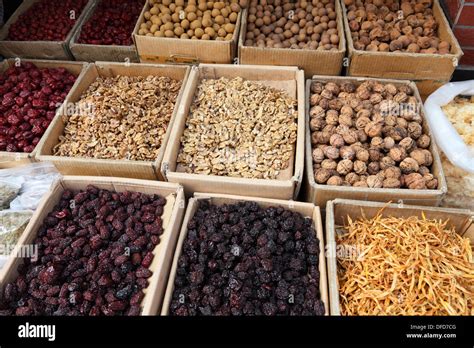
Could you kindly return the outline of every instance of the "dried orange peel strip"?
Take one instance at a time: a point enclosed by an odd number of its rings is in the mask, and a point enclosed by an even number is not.
[[[340,289],[341,315],[474,315],[474,264],[472,248],[469,239],[461,237],[454,229],[447,228],[448,221],[428,220],[425,216],[404,218],[384,217],[380,212],[376,217],[369,219],[365,217],[355,220],[349,217],[343,233],[336,236],[336,244],[346,246],[357,252],[349,257],[338,257],[338,277]]]

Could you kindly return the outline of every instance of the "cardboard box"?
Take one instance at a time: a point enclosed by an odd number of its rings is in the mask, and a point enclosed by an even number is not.
[[[11,58],[0,62],[0,74],[3,74],[8,68],[25,62],[29,62],[34,64],[39,68],[56,68],[63,67],[71,73],[77,76],[76,82],[71,89],[68,96],[72,93],[72,91],[79,83],[80,78],[84,74],[88,64],[80,62],[58,61],[22,59],[17,58],[15,59]],[[18,164],[25,164],[35,162],[35,155],[39,147],[39,143],[32,153],[10,152],[4,151],[0,151],[0,167],[7,166],[5,167],[17,166],[12,163],[8,164],[7,162],[18,162]],[[42,140],[44,138],[48,130],[42,136]],[[62,107],[61,107],[57,111],[58,114]],[[51,123],[48,128],[49,129],[51,127]]]
[[[347,221],[348,215],[353,220],[364,216],[368,218],[375,217],[379,211],[383,208],[383,216],[405,217],[416,216],[421,217],[423,213],[427,219],[449,220],[447,228],[455,228],[457,233],[470,239],[474,247],[474,227],[473,212],[466,210],[413,206],[409,205],[401,207],[395,204],[388,204],[350,200],[336,199],[336,200],[328,202],[326,210],[326,240],[328,256],[327,260],[328,266],[329,291],[331,315],[340,315],[339,290],[337,270],[336,249],[337,246],[335,238],[337,232],[337,226],[343,226]]]
[[[79,61],[86,61],[90,62],[101,61],[139,63],[138,54],[134,42],[129,46],[107,45],[99,45],[78,43],[78,42],[83,26],[90,18],[94,13],[101,1],[97,1],[92,3],[80,24],[73,33],[69,45],[70,50],[75,59]],[[129,34],[133,37],[133,32]]]
[[[316,235],[319,240],[319,250],[320,248],[319,263],[320,279],[319,288],[322,300],[325,306],[325,314],[328,315],[329,311],[329,307],[327,283],[327,277],[324,240],[321,217],[319,208],[311,204],[298,202],[238,196],[219,194],[195,193],[194,198],[190,199],[182,225],[172,265],[162,308],[161,315],[169,315],[169,308],[171,303],[179,258],[182,252],[183,244],[187,236],[188,231],[187,227],[190,220],[194,215],[198,207],[199,201],[207,200],[216,205],[233,204],[243,201],[249,201],[256,202],[262,207],[280,206],[295,212],[301,213],[303,216],[312,218]]]
[[[42,200],[24,232],[21,236],[13,252],[14,255],[21,246],[32,244],[36,238],[38,230],[44,219],[60,199],[62,192],[66,189],[77,191],[84,189],[89,185],[94,185],[100,188],[118,192],[133,191],[164,196],[167,200],[162,218],[164,231],[160,238],[160,242],[152,252],[155,256],[150,267],[154,274],[148,279],[149,284],[145,292],[145,296],[141,304],[142,310],[142,315],[156,315],[160,311],[174,251],[185,208],[184,194],[181,186],[174,184],[160,182],[106,177],[70,177],[66,176],[52,186],[51,190]],[[3,286],[9,282],[14,281],[18,275],[17,268],[22,262],[22,258],[10,257],[0,273],[1,294],[3,294]]]
[[[272,48],[264,48],[245,46],[245,39],[247,28],[248,8],[243,13],[242,25],[239,37],[239,64],[269,65],[290,66],[297,66],[304,71],[307,79],[314,75],[340,75],[343,65],[343,61],[346,51],[346,46],[340,1],[335,1],[337,18],[337,27],[340,39],[338,51],[327,51],[294,49]]]
[[[303,72],[295,67],[278,67],[231,65],[212,65],[202,64],[198,67],[193,67],[182,100],[180,110],[173,128],[163,161],[162,169],[163,175],[168,181],[182,184],[188,196],[195,192],[223,193],[283,199],[291,199],[297,196],[302,179],[303,172],[304,142],[304,76]],[[298,126],[293,168],[286,170],[280,174],[280,179],[270,180],[260,179],[233,178],[224,176],[191,174],[185,173],[177,164],[177,158],[181,145],[180,141],[194,96],[201,79],[218,79],[222,77],[232,78],[239,77],[254,81],[260,81],[264,84],[276,88],[285,89],[290,95],[298,100]]]
[[[363,200],[388,202],[389,201],[402,202],[406,204],[423,205],[439,205],[443,197],[447,191],[447,186],[438,150],[433,138],[429,149],[433,156],[432,172],[438,180],[438,188],[434,190],[389,189],[385,188],[366,188],[339,186],[322,185],[315,182],[312,168],[313,168],[311,133],[309,126],[306,126],[306,181],[307,185],[306,200],[320,206],[324,206],[327,201],[339,198]],[[312,81],[329,82],[352,82],[358,84],[366,80],[373,80],[382,83],[392,83],[397,86],[404,85],[410,86],[414,91],[414,95],[418,98],[420,105],[423,118],[423,128],[425,132],[431,136],[430,127],[424,116],[421,99],[417,89],[415,83],[409,81],[380,79],[372,79],[349,77],[334,77],[314,76],[312,80],[307,80],[306,89],[306,124],[309,125],[309,111],[310,107],[309,102],[311,94],[310,87]]]
[[[342,1],[342,6],[350,61],[348,71],[348,75],[353,76],[359,76],[413,80],[423,80],[427,79],[444,80],[450,80],[451,76],[456,68],[463,53],[460,46],[453,33],[443,12],[438,0],[434,0],[433,7],[434,15],[439,25],[439,37],[443,40],[448,41],[451,45],[451,53],[446,55],[434,54],[406,53],[382,52],[372,52],[355,50],[347,17],[347,9]]]
[[[0,54],[6,57],[11,57],[32,58],[58,60],[72,60],[73,58],[69,50],[68,44],[74,32],[82,21],[88,9],[93,2],[93,0],[89,1],[86,5],[81,14],[76,14],[76,23],[70,31],[64,41],[13,41],[7,40],[9,28],[19,17],[23,13],[31,7],[34,3],[40,0],[24,0],[0,31]]]
[[[150,5],[148,0],[140,16],[134,32],[134,37],[139,57],[141,62],[154,63],[184,63],[188,64],[209,63],[220,63],[218,64],[232,63],[237,54],[238,32],[239,34],[242,11],[239,13],[232,39],[231,41],[197,40],[170,38],[165,38],[151,37],[137,34],[141,24],[145,22],[144,13],[150,9]]]
[[[61,173],[67,175],[84,175],[126,177],[141,179],[162,180],[160,169],[163,156],[169,136],[173,126],[177,111],[175,108],[159,153],[157,158],[154,162],[148,161],[139,161],[104,159],[56,156],[53,155],[53,149],[59,142],[59,137],[63,134],[67,121],[67,110],[57,114],[41,142],[38,144],[37,161],[52,161]],[[120,75],[125,76],[145,76],[150,75],[165,76],[182,81],[183,84],[175,104],[179,106],[189,71],[189,67],[179,66],[144,64],[132,64],[98,62],[90,65],[76,87],[71,92],[66,101],[68,106],[78,101],[83,93],[99,76],[108,77]]]
[[[449,80],[416,80],[418,81],[413,81],[417,86],[418,90],[423,101],[425,101],[429,95],[430,95],[434,92],[440,87],[450,82]]]

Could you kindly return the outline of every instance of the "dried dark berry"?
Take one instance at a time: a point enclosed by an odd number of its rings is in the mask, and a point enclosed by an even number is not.
[[[255,202],[246,202],[216,206],[202,201],[188,224],[188,231],[178,263],[172,300],[169,308],[172,315],[307,315],[324,315],[324,305],[319,298],[319,292],[315,286],[319,280],[318,260],[319,256],[319,243],[312,228],[312,221],[281,207],[262,208]],[[186,294],[185,302],[181,302],[182,294]],[[292,304],[288,302],[290,298],[294,300]]]

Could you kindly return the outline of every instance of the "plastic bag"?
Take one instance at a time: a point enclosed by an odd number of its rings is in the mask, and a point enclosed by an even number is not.
[[[0,178],[0,209],[3,209],[8,208],[11,202],[18,194],[21,188],[21,185],[5,180],[1,180]]]
[[[451,163],[467,172],[474,173],[474,152],[470,148],[463,140],[442,110],[441,107],[452,101],[456,96],[461,95],[471,96],[474,95],[474,80],[468,81],[449,83],[441,87],[428,97],[424,105],[428,121],[437,144],[440,147]]]
[[[13,250],[22,234],[26,228],[34,212],[28,210],[24,211],[18,211],[4,210],[0,212],[0,270],[8,259],[9,255]]]
[[[27,210],[36,210],[37,207],[41,199],[50,188],[53,182],[58,179],[60,175],[53,164],[49,162],[42,162],[25,165],[23,166],[0,170],[0,182],[5,182],[11,185],[16,185],[21,187],[16,197],[10,203],[10,209],[18,211]]]

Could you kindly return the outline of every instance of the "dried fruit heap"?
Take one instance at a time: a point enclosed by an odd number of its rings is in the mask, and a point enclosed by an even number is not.
[[[411,87],[406,85],[382,84],[371,79],[357,85],[351,82],[338,83],[334,82],[313,82],[311,86],[310,111],[310,123],[314,177],[316,183],[328,185],[381,188],[438,189],[438,180],[432,173],[433,156],[429,149],[431,140],[423,126],[421,107]]]
[[[140,305],[152,271],[148,269],[153,259],[153,250],[160,240],[160,236],[163,232],[161,215],[167,200],[161,197],[134,192],[117,193],[88,186],[86,190],[75,193],[68,190],[64,191],[59,202],[43,221],[34,244],[38,246],[38,260],[34,261],[29,259],[18,269],[19,275],[15,281],[5,285],[2,299],[0,303],[0,315],[140,315]]]
[[[10,26],[8,34],[7,40],[20,41],[65,41],[68,34],[75,24],[89,0],[42,0],[35,3],[26,11],[22,13],[14,23]]]
[[[18,66],[13,66],[7,69],[5,73],[0,75],[0,151],[17,152],[32,152],[54,117],[57,109],[63,102],[76,80],[75,76],[63,68],[38,68],[32,63],[26,62]]]
[[[145,161],[155,161],[158,155],[170,121],[181,86],[181,82],[165,76],[146,76],[131,77],[127,76],[105,77],[98,77],[94,83],[85,91],[81,98],[76,104],[78,111],[69,117],[63,133],[54,149],[54,155],[61,156],[98,158],[103,159],[121,159]]]
[[[274,89],[254,81],[247,81],[239,77],[230,80],[226,78],[202,80],[198,88],[186,122],[186,126],[181,139],[181,148],[177,161],[189,173],[250,178],[276,179],[282,171],[288,168],[293,154],[297,136],[297,101],[288,96],[286,92]]]
[[[338,268],[341,315],[474,315],[474,261],[469,238],[462,237],[452,228],[447,227],[449,222],[416,217],[402,218],[384,216],[380,213],[374,218],[361,218],[354,220],[349,219],[343,233],[337,235],[336,242],[341,246],[357,247],[357,253],[348,258],[338,258]]]
[[[145,0],[101,0],[90,19],[82,26],[81,33],[78,41],[79,43],[99,45],[120,45],[127,46],[132,45],[132,34],[134,27],[144,5]]]
[[[319,294],[319,242],[312,227],[312,220],[280,207],[263,208],[253,202],[245,202],[229,205],[215,206],[206,201],[200,201],[198,209],[188,225],[188,231],[179,260],[170,312],[175,315],[323,315],[325,310]]]

